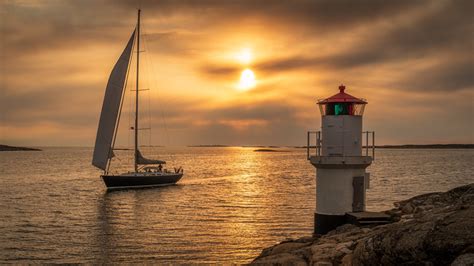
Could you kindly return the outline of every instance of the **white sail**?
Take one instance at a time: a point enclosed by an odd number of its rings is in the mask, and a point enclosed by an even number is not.
[[[113,155],[111,148],[119,113],[126,78],[135,36],[135,32],[134,30],[126,47],[114,67],[109,77],[104,98],[94,149],[92,164],[98,168],[105,170],[107,166],[108,159],[112,157]]]
[[[137,164],[143,165],[156,164],[166,164],[166,161],[153,159],[149,159],[144,157],[143,156],[139,150],[137,150]]]

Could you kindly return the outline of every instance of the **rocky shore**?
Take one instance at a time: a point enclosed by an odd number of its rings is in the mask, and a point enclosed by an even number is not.
[[[395,208],[384,212],[391,217],[392,223],[373,227],[360,227],[348,224],[340,227],[323,236],[309,236],[294,240],[288,240],[274,246],[265,249],[251,264],[304,265],[398,265],[402,264],[423,265],[474,265],[474,183],[456,188],[446,192],[424,194],[402,201],[395,203]]]

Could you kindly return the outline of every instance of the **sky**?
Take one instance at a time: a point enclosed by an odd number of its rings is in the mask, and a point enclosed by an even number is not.
[[[316,102],[337,93],[339,84],[345,84],[347,93],[368,100],[364,116],[364,130],[374,130],[379,144],[474,143],[474,0],[398,1],[361,0],[232,1],[208,0],[197,1],[51,0],[2,0],[0,6],[0,143],[31,146],[93,146],[106,84],[110,72],[135,28],[138,8],[142,9],[141,89],[150,89],[141,93],[141,125],[153,128],[142,132],[143,143],[172,146],[207,144],[238,145],[305,145],[307,130],[319,130],[321,118]],[[125,99],[119,134],[119,145],[130,143],[130,92]],[[127,91],[133,90],[135,70],[131,68]]]

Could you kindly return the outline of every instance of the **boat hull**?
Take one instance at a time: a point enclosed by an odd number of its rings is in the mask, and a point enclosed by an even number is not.
[[[103,175],[101,176],[104,182],[108,189],[132,188],[136,188],[151,187],[172,185],[177,183],[183,175],[183,173],[177,173],[155,174],[138,174],[130,173],[132,174],[112,175]]]

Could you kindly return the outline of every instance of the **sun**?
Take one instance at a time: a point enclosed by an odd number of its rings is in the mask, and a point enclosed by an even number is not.
[[[252,88],[255,87],[256,83],[255,76],[252,70],[248,69],[243,70],[241,74],[240,80],[238,86],[239,89],[244,91]]]

